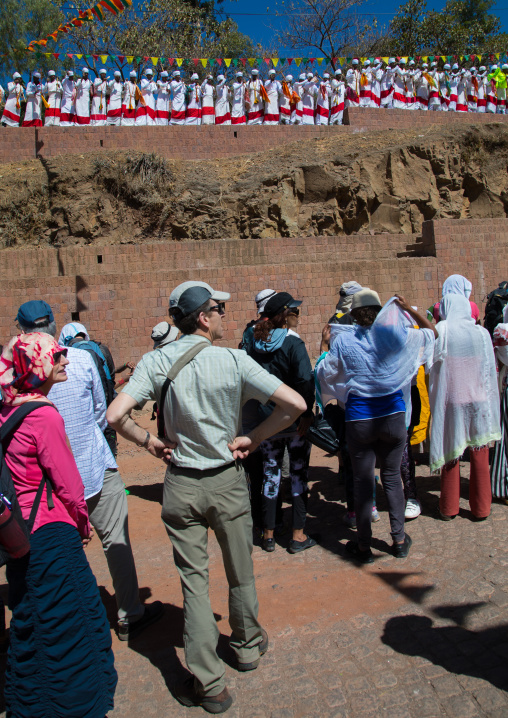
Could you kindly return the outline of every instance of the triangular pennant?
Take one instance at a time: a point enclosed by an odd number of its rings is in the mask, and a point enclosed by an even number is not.
[[[122,64],[125,60],[125,56],[121,55],[118,55],[117,58]]]
[[[232,61],[231,58],[224,58],[224,62],[227,68],[229,68],[231,64]],[[236,66],[237,62],[235,65]]]
[[[470,58],[472,62],[474,62],[477,56],[475,55],[470,55]]]
[[[126,56],[126,59],[128,64],[132,64],[134,60],[134,56]]]
[[[222,58],[216,58],[216,62],[217,62],[219,66],[222,66]]]
[[[295,64],[299,67],[302,61],[302,58],[295,58],[294,60]]]
[[[339,57],[339,63],[341,66],[346,64],[346,58],[344,57]]]
[[[248,61],[251,67],[252,67],[257,63],[256,58],[248,58]]]
[[[138,65],[141,64],[142,60],[142,57],[141,56],[137,56],[136,55],[135,60]]]
[[[277,66],[279,62],[279,58],[272,58],[272,62],[274,67],[278,67]]]
[[[332,57],[332,63],[335,64],[337,63],[338,58],[336,57]]]
[[[108,55],[100,55],[101,60],[102,64],[106,64],[108,60]]]
[[[234,58],[232,61],[234,67],[237,67],[238,65],[238,59]],[[226,64],[229,61],[225,60]],[[230,66],[228,65],[227,65],[228,67]],[[231,63],[231,60],[230,61]]]
[[[99,4],[113,14],[116,15],[119,13],[118,9],[113,1],[114,0],[99,0]]]
[[[168,58],[168,63],[170,67],[174,64],[174,58]]]
[[[208,61],[208,59],[206,58],[201,58],[200,60],[203,67],[207,67]]]
[[[346,57],[346,64],[350,64],[351,63],[353,58],[351,57]]]
[[[264,62],[269,66],[271,61],[269,58],[263,58]]]
[[[96,62],[97,60],[98,62],[99,57],[98,55],[93,54],[92,56]],[[68,55],[68,56],[72,58],[72,55]]]
[[[176,62],[178,67],[181,67],[183,63],[183,59],[181,58],[176,58]]]
[[[245,58],[240,58],[240,60],[243,66],[245,67],[246,65],[247,59]]]
[[[92,8],[92,13],[96,15],[96,16],[100,21],[104,21],[105,17],[104,11],[103,10],[99,4],[96,5],[96,6]]]
[[[462,58],[461,56],[461,60],[463,60],[467,62],[468,60],[469,62],[470,56],[471,55],[466,55]]]
[[[53,53],[52,56],[56,59],[58,60],[60,56],[60,54],[58,53]],[[43,53],[46,55],[51,56],[51,53]]]
[[[383,62],[383,63],[388,64],[389,57],[383,57],[381,58]]]
[[[210,67],[212,67],[214,65],[215,61],[213,58],[210,58],[209,61]]]
[[[282,58],[279,58],[280,64],[281,66],[285,66],[284,65],[286,61],[286,59],[281,57]]]
[[[90,60],[92,56],[88,54],[85,54],[85,59]]]
[[[151,59],[153,66],[156,66],[158,64],[159,60],[159,58],[157,57],[151,57]]]
[[[422,58],[423,62],[428,62],[428,56],[423,56]]]
[[[144,62],[148,62],[150,59],[150,57],[146,56],[144,56],[143,59]]]
[[[321,66],[322,62],[323,62],[324,58],[317,58],[318,65]]]
[[[309,58],[302,58],[302,61],[304,65],[307,65],[309,62]]]
[[[74,56],[80,60],[82,59],[83,55],[84,54],[77,54]]]
[[[293,63],[293,58],[287,58],[287,64],[290,65]]]
[[[499,59],[500,55],[500,53],[495,53],[496,60],[497,59]]]

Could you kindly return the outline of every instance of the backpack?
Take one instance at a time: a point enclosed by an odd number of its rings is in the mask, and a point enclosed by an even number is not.
[[[499,323],[503,321],[503,312],[505,307],[508,302],[508,281],[502,281],[496,289],[489,293],[487,297],[487,301],[485,309],[484,326],[492,336],[495,328]]]
[[[112,377],[105,357],[99,345],[95,342],[91,340],[79,340],[70,342],[69,346],[86,351],[92,358],[98,371],[104,391],[107,407],[111,404],[116,395],[114,378]],[[107,442],[115,458],[117,454],[117,440],[116,433],[109,425],[103,432]]]
[[[41,407],[41,402],[34,401],[23,403],[4,423],[0,429],[0,493],[3,502],[10,511],[10,517],[0,525],[0,566],[4,566],[9,558],[21,558],[27,551],[15,553],[12,546],[8,546],[2,542],[3,531],[11,521],[17,524],[17,533],[23,541],[16,545],[18,550],[22,543],[29,545],[30,536],[41,500],[45,485],[47,490],[47,501],[49,509],[54,508],[51,480],[43,469],[43,475],[30,514],[28,521],[24,520],[19,504],[11,474],[5,458],[5,453],[13,436],[27,416],[36,409]]]

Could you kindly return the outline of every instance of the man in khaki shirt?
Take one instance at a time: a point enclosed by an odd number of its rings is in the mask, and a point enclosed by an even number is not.
[[[265,439],[290,425],[307,407],[300,395],[266,372],[241,350],[212,346],[224,336],[222,323],[229,294],[213,290],[207,283],[189,281],[178,286],[170,296],[170,315],[183,336],[179,340],[143,356],[128,385],[108,408],[107,422],[123,436],[169,463],[165,478],[162,518],[173,545],[175,563],[180,574],[184,599],[185,628],[184,635],[186,662],[194,677],[174,687],[173,694],[185,706],[201,706],[209,712],[222,713],[230,707],[232,700],[224,681],[224,667],[216,652],[219,633],[209,599],[207,538],[208,528],[214,530],[221,549],[229,588],[230,624],[232,632],[230,643],[237,656],[238,670],[247,671],[257,668],[260,656],[268,649],[268,636],[258,621],[258,605],[252,563],[252,523],[247,483],[240,462]],[[164,416],[165,438],[155,438],[130,419],[130,410],[149,400],[156,400]],[[240,436],[241,408],[248,399],[275,403],[276,409],[264,422],[246,436]]]

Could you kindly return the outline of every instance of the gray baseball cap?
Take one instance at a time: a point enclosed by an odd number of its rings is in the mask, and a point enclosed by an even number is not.
[[[225,292],[215,291],[209,284],[199,281],[187,281],[177,286],[170,295],[169,306],[170,315],[182,318],[188,315],[200,307],[208,300],[212,299],[219,302],[230,300],[230,294]]]

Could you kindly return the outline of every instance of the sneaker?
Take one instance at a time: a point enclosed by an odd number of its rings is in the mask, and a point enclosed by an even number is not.
[[[295,554],[303,551],[309,548],[316,546],[317,544],[316,540],[310,536],[307,536],[305,540],[301,542],[296,540],[292,539],[289,546],[288,551],[291,554]]]
[[[392,546],[393,555],[397,558],[405,558],[408,556],[410,548],[412,544],[412,540],[406,532],[403,543],[394,543]]]
[[[372,513],[372,523],[376,523],[376,522],[380,521],[380,517],[376,506],[373,506]]]
[[[356,521],[356,516],[355,512],[350,512],[348,511],[342,518],[342,522],[347,526],[352,529],[356,529],[357,528]]]
[[[234,702],[226,687],[222,692],[214,696],[202,696],[197,693],[194,686],[194,677],[190,675],[187,679],[178,684],[173,687],[171,692],[177,701],[186,707],[201,707],[206,711],[210,713],[217,714],[227,711]]]
[[[275,549],[275,539],[273,538],[263,538],[262,541],[262,549],[267,552],[273,552]]]
[[[418,500],[411,498],[407,500],[405,510],[405,519],[414,519],[418,517],[421,513],[421,506]]]
[[[147,627],[161,618],[163,614],[164,610],[162,602],[158,601],[155,601],[150,604],[145,604],[145,611],[143,616],[134,622],[130,622],[129,619],[123,619],[118,621],[118,638],[122,641],[127,641],[133,638]]]
[[[239,671],[244,672],[250,671],[255,669],[259,666],[260,658],[259,658],[254,661],[246,663],[238,662],[237,667]],[[262,640],[259,646],[259,651],[260,657],[262,656],[267,652],[269,644],[268,633],[262,628]]]

